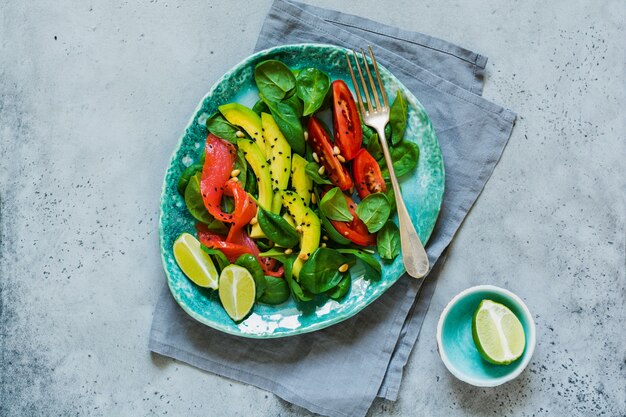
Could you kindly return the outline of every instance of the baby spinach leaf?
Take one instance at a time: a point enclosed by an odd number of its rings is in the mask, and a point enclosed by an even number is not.
[[[256,257],[250,254],[242,254],[235,262],[235,264],[245,268],[250,273],[253,278],[255,282],[256,292],[256,300],[258,300],[263,294],[267,286],[267,284],[263,269],[260,264]]]
[[[334,287],[326,292],[329,297],[335,300],[338,300],[342,298],[349,292],[351,285],[351,276],[347,271],[343,276],[340,282]]]
[[[187,186],[192,176],[193,176],[197,173],[202,170],[203,166],[202,164],[193,164],[186,168],[182,173],[179,180],[177,187],[179,193],[184,197]]]
[[[290,255],[286,255],[283,250],[275,248],[273,248],[259,254],[259,257],[266,257],[270,258],[275,259],[284,264],[288,261],[287,260],[292,256]]]
[[[263,251],[267,251],[271,249],[272,247],[272,245],[268,240],[264,239],[256,239],[255,242],[260,250]]]
[[[355,258],[344,255],[333,249],[319,247],[313,254],[304,264],[299,274],[299,281],[303,288],[314,294],[319,294],[329,290],[337,285],[343,277],[343,274],[339,271],[339,267],[345,263],[354,264]]]
[[[288,93],[292,91],[295,87],[296,83],[295,77],[289,68],[282,62],[275,60],[267,60],[256,65],[254,75],[256,84],[261,94],[268,100],[272,102],[279,101],[286,97]]]
[[[315,68],[305,68],[299,72],[296,78],[296,93],[304,104],[303,115],[306,116],[312,114],[320,108],[329,89],[330,85],[330,79],[327,74]]]
[[[387,191],[385,193],[390,205],[391,212],[394,212],[396,209],[395,192],[394,192],[392,184],[388,181],[386,184]]]
[[[290,290],[288,285],[285,279],[280,278],[271,276],[265,276],[265,278],[267,285],[263,294],[259,299],[259,301],[266,304],[275,305],[280,304],[284,302],[289,298]]]
[[[369,153],[377,160],[378,160],[384,157],[382,149],[380,143],[379,138],[377,133],[374,133],[370,138],[366,148]]]
[[[218,265],[219,271],[221,272],[224,268],[230,264],[230,263],[224,254],[224,253],[217,249],[213,248],[209,248],[201,244],[201,249],[206,253],[210,255],[214,258]]]
[[[297,255],[290,255],[284,263],[285,279],[291,291],[292,295],[296,301],[300,301],[305,302],[313,300],[313,295],[306,290],[302,288],[298,282],[293,278],[293,264],[295,260]]]
[[[227,230],[223,223],[213,218],[204,205],[200,189],[200,179],[201,173],[199,172],[192,176],[185,190],[185,203],[190,214],[197,220],[207,225],[210,230],[225,233]]]
[[[367,196],[357,205],[356,211],[357,215],[366,225],[370,233],[374,233],[381,229],[389,217],[391,211],[389,202],[384,194],[380,193],[375,193]]]
[[[395,223],[388,221],[380,230],[377,235],[377,249],[381,258],[391,260],[395,258],[400,252],[401,247],[399,230]]]
[[[332,185],[332,182],[326,178],[322,177],[319,173],[320,166],[314,162],[308,162],[305,168],[305,171],[310,178],[318,185]]]
[[[207,119],[206,126],[210,133],[220,138],[228,141],[235,144],[239,138],[236,136],[236,132],[241,130],[239,128],[231,124],[218,112],[211,117]]]
[[[319,209],[316,213],[320,219],[324,230],[329,238],[333,241],[340,244],[345,245],[350,244],[351,241],[338,232],[332,224]],[[314,191],[316,196],[317,201],[321,201],[320,200],[319,194],[316,188]]]
[[[242,151],[238,150],[233,168],[238,170],[239,168],[240,172],[238,176],[238,179],[241,184],[241,186],[245,189],[248,177],[247,173],[247,169],[248,165],[244,155]]]
[[[261,229],[270,240],[283,247],[289,248],[298,244],[300,236],[294,227],[293,227],[280,215],[267,211],[260,207],[259,206],[257,214],[258,223]]]
[[[264,103],[263,99],[259,99],[254,105],[252,109],[256,114],[260,116],[262,112],[263,113],[268,113],[270,112],[269,108],[265,102]]]
[[[245,191],[249,193],[252,197],[258,198],[258,185],[256,175],[246,161],[246,173],[245,188],[244,186]]]
[[[355,249],[344,248],[340,248],[336,250],[341,253],[354,255],[358,259],[363,263],[366,268],[365,278],[377,280],[381,277],[382,270],[380,262],[372,255],[363,251]]]
[[[397,146],[391,148],[390,152],[396,177],[399,178],[413,171],[417,167],[419,156],[419,148],[414,142],[404,141]],[[384,179],[388,180],[390,179],[388,170],[383,158],[380,162],[381,166],[381,172]]]
[[[349,210],[347,201],[342,191],[337,187],[335,187],[326,193],[320,202],[319,208],[328,219],[338,221],[352,221],[353,217]]]
[[[304,130],[300,120],[303,111],[300,99],[295,95],[288,99],[276,102],[266,101],[273,117],[280,130],[283,134],[291,147],[293,151],[301,155],[304,154],[305,149]]]
[[[389,126],[391,127],[391,136],[386,136],[389,138],[392,145],[396,145],[401,142],[406,128],[408,105],[406,101],[399,90],[398,91],[390,110]]]

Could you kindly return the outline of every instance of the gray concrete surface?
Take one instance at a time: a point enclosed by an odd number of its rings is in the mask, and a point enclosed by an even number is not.
[[[142,1],[58,1],[2,2],[0,9],[0,416],[310,416],[307,412],[258,389],[209,374],[147,352],[147,339],[154,304],[163,281],[157,241],[158,200],[164,171],[180,131],[200,99],[218,75],[250,53],[270,1]],[[374,0],[342,3],[326,0],[315,3],[446,38],[490,57],[484,96],[517,111],[519,120],[501,162],[455,241],[417,345],[409,361],[398,403],[375,401],[370,416],[626,416],[625,146],[625,11],[623,0],[435,2],[396,1],[383,8]],[[445,303],[458,291],[478,283],[491,283],[509,288],[524,298],[537,319],[539,342],[531,365],[518,380],[496,389],[476,389],[453,379],[438,359],[434,337],[437,318]]]

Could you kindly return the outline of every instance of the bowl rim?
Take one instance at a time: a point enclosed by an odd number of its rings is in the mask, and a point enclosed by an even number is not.
[[[441,313],[438,321],[436,337],[438,351],[441,359],[448,370],[457,378],[469,384],[480,387],[494,387],[512,380],[519,376],[528,365],[534,353],[536,342],[536,326],[532,314],[522,299],[512,292],[506,289],[492,285],[478,285],[463,290],[451,299]],[[519,306],[526,320],[529,324],[529,328],[526,337],[526,348],[523,356],[523,361],[516,367],[514,371],[506,375],[500,377],[487,380],[481,380],[471,377],[457,369],[450,360],[447,355],[443,346],[442,338],[443,324],[453,306],[454,306],[462,299],[470,295],[482,291],[487,291],[508,297]]]

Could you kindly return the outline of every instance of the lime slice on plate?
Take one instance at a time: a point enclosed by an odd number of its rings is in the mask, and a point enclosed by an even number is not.
[[[500,365],[506,365],[518,359],[523,353],[525,346],[525,335],[524,330],[520,321],[511,310],[502,304],[486,299],[480,302],[480,304],[473,317],[472,326],[473,339],[482,357],[489,362]]]
[[[185,275],[193,282],[199,286],[207,288],[218,289],[218,274],[214,264],[210,256],[203,251],[199,242],[195,237],[188,233],[183,233],[175,241],[173,247],[174,256],[179,266]]]
[[[254,279],[248,270],[238,265],[229,265],[222,270],[219,280],[219,297],[226,312],[235,322],[239,322],[248,315],[253,306],[255,301],[256,291]]]

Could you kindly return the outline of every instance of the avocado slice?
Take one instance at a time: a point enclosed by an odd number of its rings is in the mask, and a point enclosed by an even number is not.
[[[304,202],[294,191],[282,191],[282,204],[295,221],[297,226],[301,226],[300,253],[293,265],[293,275],[297,278],[304,263],[313,253],[319,246],[320,241],[321,229],[320,221],[318,217]]]
[[[292,154],[290,145],[280,130],[273,117],[267,113],[261,113],[263,139],[266,145],[266,158],[270,164],[270,171],[272,179],[272,187],[274,191],[279,190],[286,190],[289,182],[290,175]]]
[[[221,114],[226,118],[228,122],[234,125],[239,126],[245,130],[256,142],[264,154],[265,152],[265,143],[262,134],[262,125],[261,118],[252,110],[238,103],[229,103],[218,107]]]
[[[306,173],[307,160],[299,155],[294,153],[291,166],[292,174],[292,188],[303,200],[306,205],[309,205],[311,199],[311,195],[313,187],[312,179]]]
[[[243,153],[246,160],[252,168],[257,179],[258,189],[258,204],[266,210],[272,210],[273,195],[269,165],[265,159],[264,154],[256,143],[249,139],[240,139],[237,143],[238,147]],[[257,222],[251,229],[250,237],[255,238],[261,238],[265,236]]]

